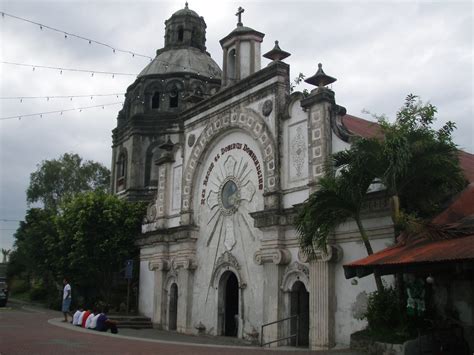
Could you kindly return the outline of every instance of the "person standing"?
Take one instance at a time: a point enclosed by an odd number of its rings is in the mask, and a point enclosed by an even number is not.
[[[68,282],[68,281],[65,277],[63,280],[64,287],[63,291],[62,310],[62,311],[64,315],[64,319],[63,322],[67,322],[68,321],[67,316],[70,310],[71,300],[71,287]]]

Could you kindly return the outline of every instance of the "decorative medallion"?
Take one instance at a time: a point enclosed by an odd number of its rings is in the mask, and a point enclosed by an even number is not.
[[[152,205],[148,207],[147,211],[146,218],[148,222],[153,222],[156,218],[157,212],[156,205],[153,203]]]
[[[193,146],[196,140],[196,136],[194,134],[190,134],[188,137],[188,146],[191,147]]]
[[[257,189],[253,182],[250,179],[251,166],[244,158],[240,158],[238,162],[232,155],[228,155],[225,160],[219,160],[214,167],[219,174],[211,174],[205,182],[208,187],[208,191],[205,202],[210,211],[209,217],[207,224],[212,227],[207,242],[208,246],[216,235],[219,239],[223,238],[225,249],[231,251],[236,242],[236,232],[246,230],[253,240],[254,238],[252,234],[251,223],[247,221],[248,213],[243,203],[252,201]]]
[[[265,101],[262,108],[262,114],[266,117],[268,117],[271,113],[273,109],[273,104],[272,100],[269,99]]]

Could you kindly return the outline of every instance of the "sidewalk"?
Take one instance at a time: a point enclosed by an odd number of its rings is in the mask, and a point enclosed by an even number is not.
[[[237,349],[248,350],[262,350],[273,351],[289,353],[289,352],[302,353],[326,354],[335,355],[364,355],[363,353],[350,350],[351,349],[335,349],[328,351],[310,351],[306,348],[282,347],[263,348],[255,346],[244,340],[232,337],[201,335],[189,335],[168,331],[153,329],[119,329],[119,334],[104,333],[82,328],[61,322],[62,318],[55,318],[48,321],[50,324],[78,332],[91,333],[104,336],[133,340],[137,340],[149,342],[155,342],[168,344],[200,346],[204,347]]]
[[[99,332],[75,326],[69,323],[63,323],[61,313],[58,311],[47,309],[43,305],[10,298],[9,302],[26,308],[30,311],[33,311],[54,317],[48,320],[49,324],[66,329],[70,331],[108,337],[159,343],[174,345],[185,345],[201,347],[217,348],[240,349],[247,352],[251,350],[268,351],[303,354],[302,353],[337,355],[364,355],[363,353],[347,349],[335,349],[328,351],[310,351],[306,348],[284,347],[267,347],[263,348],[251,344],[245,340],[232,337],[201,335],[187,335],[171,331],[167,331],[154,329],[134,329],[120,328],[118,334]]]

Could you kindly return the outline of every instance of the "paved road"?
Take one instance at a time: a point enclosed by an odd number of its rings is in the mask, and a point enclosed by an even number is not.
[[[297,354],[324,354],[319,352],[281,350],[275,351],[249,347],[219,346],[177,343],[171,343],[154,339],[139,339],[124,336],[125,331],[118,335],[106,334],[76,328],[71,325],[58,322],[61,313],[32,306],[12,303],[6,308],[0,308],[0,355],[26,354],[30,355],[41,354],[184,354],[264,354],[282,354],[286,353]],[[341,351],[329,353],[332,355],[341,354],[347,355],[355,353]]]

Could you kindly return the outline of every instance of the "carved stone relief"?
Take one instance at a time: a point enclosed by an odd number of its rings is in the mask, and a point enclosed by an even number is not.
[[[285,292],[290,292],[295,282],[300,281],[304,284],[307,290],[309,290],[309,269],[307,266],[295,261],[291,264],[287,266],[285,270],[281,286],[281,290]]]
[[[268,250],[257,250],[254,255],[254,260],[256,264],[261,265],[264,263],[272,263],[278,265],[284,265],[288,264],[291,260],[291,253],[286,249],[272,249]]]
[[[272,100],[268,99],[263,104],[262,110],[262,114],[266,117],[268,117],[271,113],[273,109],[273,104]]]
[[[289,127],[288,132],[288,148],[289,152],[288,157],[288,162],[289,170],[288,172],[290,181],[297,181],[303,179],[307,177],[308,153],[308,149],[307,134],[305,124],[304,122]]]
[[[303,173],[302,168],[304,164],[306,156],[306,148],[305,150],[306,145],[304,139],[303,133],[303,129],[302,125],[298,125],[296,129],[296,133],[291,142],[290,143],[290,153],[292,164],[295,169],[295,173],[298,178],[301,178]]]
[[[182,166],[175,166],[173,170],[173,177],[172,181],[173,181],[172,203],[172,210],[179,210],[181,206],[181,196]]]
[[[222,275],[227,271],[232,271],[236,276],[238,280],[240,288],[245,288],[246,284],[243,280],[240,271],[241,267],[239,263],[233,254],[229,251],[225,251],[217,260],[212,274],[211,281],[211,285],[217,289],[219,281]]]
[[[191,147],[193,146],[196,140],[196,136],[194,134],[190,134],[188,137],[188,146]]]
[[[250,178],[251,166],[247,160],[242,157],[238,160],[230,155],[223,159],[216,162],[217,167],[213,168],[221,173],[209,174],[209,182],[206,183],[209,188],[205,202],[211,212],[207,223],[210,227],[211,232],[208,237],[207,243],[208,247],[215,237],[219,240],[223,239],[226,250],[231,251],[236,243],[236,230],[249,225],[247,213],[238,209],[243,201],[248,202],[252,202],[257,189],[255,185]],[[251,228],[246,228],[248,234],[252,240],[256,239]]]

